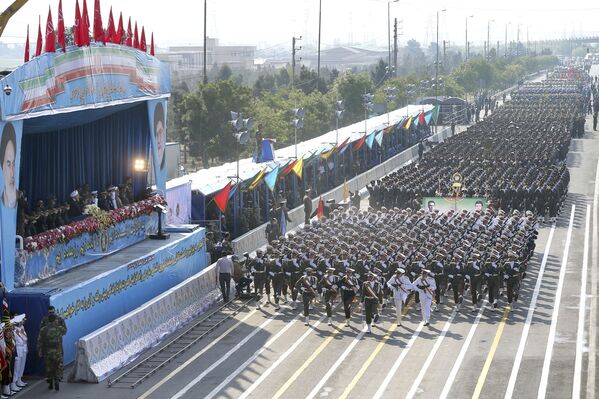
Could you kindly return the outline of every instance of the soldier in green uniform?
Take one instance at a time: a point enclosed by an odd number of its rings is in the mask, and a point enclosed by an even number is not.
[[[59,390],[59,383],[62,379],[63,373],[63,351],[62,340],[67,331],[66,325],[63,319],[56,314],[53,305],[48,308],[48,316],[42,320],[38,339],[38,355],[45,360],[47,381],[49,385],[49,389]]]

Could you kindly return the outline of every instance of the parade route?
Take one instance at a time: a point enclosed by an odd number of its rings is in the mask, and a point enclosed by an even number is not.
[[[430,326],[424,326],[420,313],[414,306],[407,305],[401,327],[396,324],[394,307],[388,306],[382,312],[381,319],[370,334],[366,333],[363,322],[363,311],[357,302],[350,327],[345,326],[341,305],[334,308],[333,326],[326,325],[323,303],[316,303],[309,327],[304,325],[300,309],[293,309],[285,303],[278,312],[269,304],[259,310],[248,308],[213,332],[210,338],[199,342],[188,352],[132,390],[107,388],[106,384],[63,384],[60,395],[65,398],[100,397],[104,399],[147,398],[365,398],[535,398],[594,397],[596,357],[588,355],[596,348],[597,294],[597,204],[599,196],[599,136],[590,129],[592,119],[588,118],[584,138],[572,139],[567,161],[571,177],[568,196],[554,225],[546,222],[540,230],[535,252],[522,285],[518,302],[510,309],[503,294],[496,310],[483,300],[483,306],[472,310],[468,294],[460,311],[453,309],[453,299],[449,295],[432,315]],[[54,396],[43,383],[28,388],[28,396],[42,398]]]

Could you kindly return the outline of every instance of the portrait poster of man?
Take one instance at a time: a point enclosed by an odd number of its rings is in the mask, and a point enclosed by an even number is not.
[[[162,99],[156,99],[147,102],[150,131],[151,150],[150,159],[155,179],[155,184],[159,190],[166,191],[166,151],[167,127],[166,123],[167,111],[166,100]]]
[[[466,197],[422,197],[422,208],[429,212],[437,210],[441,212],[446,212],[450,210],[457,211],[465,210],[470,211],[480,210],[481,211],[485,211],[488,205],[488,201],[487,198],[481,197],[474,197],[470,198]]]
[[[1,272],[0,270],[2,280],[6,282],[14,280],[14,265],[15,253],[14,246],[16,231],[16,218],[18,198],[17,194],[19,181],[19,172],[22,130],[23,125],[22,121],[15,121],[13,122],[0,122],[0,168],[2,172],[2,177],[0,180],[0,191],[1,195],[0,208],[0,222]]]

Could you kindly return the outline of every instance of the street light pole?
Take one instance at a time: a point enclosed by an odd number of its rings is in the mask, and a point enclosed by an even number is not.
[[[438,79],[439,57],[439,11],[437,11],[436,18],[436,52],[435,73],[435,99],[438,100]],[[447,11],[446,10],[446,9],[442,9],[441,12]]]
[[[203,83],[206,84],[208,83],[207,72],[207,66],[206,68],[207,60],[207,0],[204,0],[204,38],[203,43],[204,41],[203,50]]]
[[[318,30],[318,45],[317,66],[317,87],[319,91],[320,89],[320,65],[321,43],[321,10],[322,0],[319,0],[319,9]]]
[[[468,60],[469,56],[468,34],[468,19],[474,17],[474,15],[469,15],[471,16],[467,16],[465,20],[465,59]]]
[[[487,41],[487,61],[491,60],[490,59],[490,49],[491,45],[490,38],[490,23],[495,21],[493,20],[488,20],[488,24]]]

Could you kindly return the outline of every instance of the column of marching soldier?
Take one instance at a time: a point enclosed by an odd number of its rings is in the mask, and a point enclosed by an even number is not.
[[[291,233],[270,243],[265,251],[257,250],[256,256],[247,260],[247,265],[254,277],[254,292],[259,297],[258,308],[263,305],[263,294],[278,311],[281,303],[289,303],[294,309],[301,300],[307,326],[313,301],[318,300],[325,304],[329,325],[331,325],[335,301],[342,302],[347,326],[350,325],[352,310],[357,299],[363,303],[366,323],[369,333],[372,324],[377,322],[381,311],[392,297],[396,309],[397,323],[401,323],[402,308],[413,298],[417,308],[421,308],[424,323],[429,324],[430,315],[449,293],[453,293],[453,301],[458,310],[469,291],[474,312],[487,293],[493,308],[498,307],[498,300],[504,291],[513,309],[518,297],[520,281],[526,274],[526,268],[533,251],[538,226],[532,211],[522,215],[517,209],[510,216],[501,210],[495,215],[493,211],[431,212],[381,208],[378,212],[359,211],[352,208],[346,211],[335,210],[331,217],[314,221],[295,234]]]
[[[402,309],[412,302],[421,310],[423,322],[428,325],[431,313],[450,296],[459,311],[468,293],[474,312],[486,295],[494,310],[503,294],[512,311],[516,305],[520,285],[534,250],[539,221],[555,219],[567,193],[569,175],[565,161],[571,137],[581,137],[584,131],[584,114],[590,91],[590,78],[581,71],[558,69],[545,82],[525,85],[511,95],[511,100],[483,122],[435,147],[417,164],[409,165],[369,185],[370,206],[368,211],[361,211],[354,207],[333,212],[331,217],[313,221],[297,232],[270,242],[265,251],[257,250],[254,258],[245,253],[247,270],[251,272],[259,307],[263,306],[263,293],[278,310],[282,301],[295,308],[301,299],[307,325],[314,301],[324,301],[329,324],[331,324],[335,301],[342,301],[347,327],[356,301],[362,303],[368,333],[391,298],[395,306],[397,323],[401,323]],[[491,205],[485,210],[443,212],[419,210],[421,196],[448,196],[451,192],[450,177],[457,172],[463,175],[463,196],[488,196]]]

